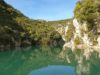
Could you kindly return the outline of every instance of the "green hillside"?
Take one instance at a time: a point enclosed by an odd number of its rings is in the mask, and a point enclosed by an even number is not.
[[[49,22],[42,20],[34,20],[30,19],[22,14],[21,12],[13,8],[13,7],[6,3],[2,0],[0,0],[0,48],[5,48],[20,47],[34,45],[55,45],[60,44],[60,43],[62,40],[60,35],[54,30],[53,26],[56,22],[58,25],[59,21],[57,23],[57,21],[55,22],[51,21],[53,22],[49,21],[51,22],[47,21]],[[62,23],[64,22],[59,22]]]
[[[74,12],[74,16],[82,23],[85,22],[88,24],[88,28],[91,30],[93,29],[97,30],[94,28],[99,27],[100,27],[100,0],[81,0],[77,2]]]

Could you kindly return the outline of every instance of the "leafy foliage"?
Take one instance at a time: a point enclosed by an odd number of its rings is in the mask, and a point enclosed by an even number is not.
[[[30,19],[22,14],[21,12],[15,9],[11,6],[7,4],[2,0],[0,0],[0,48],[3,47],[17,47],[22,46],[37,45],[49,45],[54,43],[55,41],[57,45],[57,40],[62,40],[60,34],[59,34],[55,31],[53,27],[54,23],[58,23],[56,22],[49,22],[42,20],[34,20]]]
[[[100,19],[99,16],[100,18],[100,0],[80,0],[82,1],[78,1],[76,6],[75,9],[74,13],[76,18],[80,21],[82,22],[87,21],[88,25],[88,26],[91,30],[94,26],[98,25],[98,23]]]

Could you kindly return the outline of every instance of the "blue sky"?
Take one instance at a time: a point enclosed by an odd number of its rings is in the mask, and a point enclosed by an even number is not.
[[[32,19],[37,19],[52,20],[56,20],[65,19],[73,17],[73,11],[77,0],[5,0],[7,3],[11,5],[15,8],[21,11],[23,14]]]

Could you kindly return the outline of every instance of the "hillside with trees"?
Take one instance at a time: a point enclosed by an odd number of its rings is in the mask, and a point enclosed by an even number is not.
[[[100,0],[81,0],[77,2],[74,12],[75,16],[75,18],[77,18],[82,24],[84,21],[88,23],[88,26],[90,30],[91,30],[97,27],[100,27],[99,22],[100,24]]]
[[[61,23],[61,24],[65,24],[66,22],[66,20],[56,21],[52,21],[38,20],[34,20],[30,19],[22,14],[21,12],[13,8],[13,7],[6,3],[5,2],[4,0],[0,0],[0,48],[5,48],[20,47],[35,45],[58,45],[56,44],[61,45],[59,44],[63,43],[62,39],[59,33],[56,31],[55,30],[53,26],[54,25]]]

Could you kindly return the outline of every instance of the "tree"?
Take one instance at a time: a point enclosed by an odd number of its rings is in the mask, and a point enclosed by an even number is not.
[[[80,0],[82,1],[78,1],[74,11],[75,17],[76,18],[81,22],[87,21],[85,22],[87,22],[89,27],[92,28],[97,25],[96,23],[98,19],[99,16],[100,18],[100,0]]]

